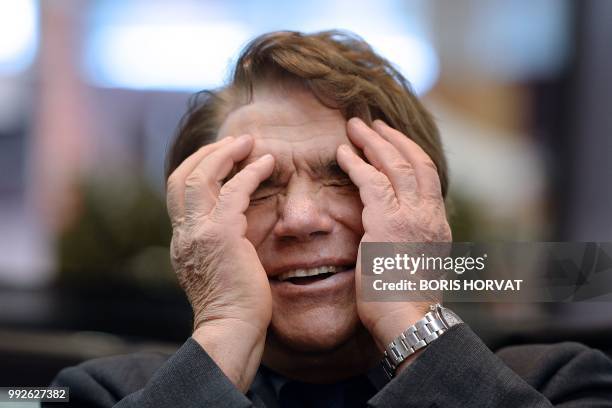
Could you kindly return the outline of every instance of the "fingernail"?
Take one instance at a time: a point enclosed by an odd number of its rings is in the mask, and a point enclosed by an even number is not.
[[[354,126],[363,127],[365,124],[361,118],[357,117],[354,117],[350,119],[349,122],[353,122],[352,123]]]
[[[350,147],[346,144],[341,144],[338,149],[343,152],[346,153],[350,153]]]
[[[259,160],[264,161],[268,161],[273,159],[273,156],[270,154],[266,154],[262,156]]]
[[[242,143],[243,143],[250,140],[251,138],[252,137],[248,134],[246,134],[239,136],[236,140],[237,142]]]

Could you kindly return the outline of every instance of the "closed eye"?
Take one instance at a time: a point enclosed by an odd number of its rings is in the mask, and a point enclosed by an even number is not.
[[[355,187],[352,181],[347,177],[342,177],[344,178],[339,178],[325,181],[324,184],[325,186],[338,187],[344,187],[348,186],[351,187]]]
[[[251,205],[255,205],[260,204],[275,197],[278,193],[278,192],[269,191],[267,192],[259,192],[254,193],[251,197],[250,202]]]

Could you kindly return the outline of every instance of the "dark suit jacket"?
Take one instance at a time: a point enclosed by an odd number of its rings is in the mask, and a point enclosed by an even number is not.
[[[426,348],[411,364],[370,399],[369,404],[375,407],[585,407],[612,407],[612,361],[601,352],[576,343],[507,347],[493,354],[466,324],[454,327]],[[52,385],[70,387],[70,403],[56,406],[101,407],[272,407],[279,405],[272,386],[254,388],[245,396],[234,386],[202,348],[191,338],[172,356],[155,353],[140,353],[132,355],[97,359],[61,371]]]

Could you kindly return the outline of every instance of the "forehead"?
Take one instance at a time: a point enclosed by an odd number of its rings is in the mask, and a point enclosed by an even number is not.
[[[255,140],[253,151],[245,162],[249,162],[266,153],[271,153],[276,156],[277,160],[282,160],[287,156],[307,159],[313,156],[328,156],[335,157],[336,148],[343,143],[349,143],[346,133],[346,121],[338,110],[328,108],[321,104],[309,91],[302,89],[272,90],[261,89],[254,93],[252,102],[231,112],[220,128],[218,134],[218,139],[228,136],[237,136],[247,133],[253,136]]]

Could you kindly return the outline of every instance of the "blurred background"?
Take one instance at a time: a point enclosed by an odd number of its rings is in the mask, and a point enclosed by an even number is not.
[[[458,0],[405,0],[221,1],[9,0],[0,2],[0,368],[0,385],[46,385],[61,367],[94,357],[145,349],[174,350],[191,332],[191,313],[171,271],[168,252],[171,231],[164,208],[163,157],[192,92],[222,85],[239,50],[254,36],[272,30],[348,29],[358,34],[399,67],[438,120],[450,165],[451,183],[449,206],[455,241],[612,241],[612,64],[612,1],[603,0]],[[576,340],[610,351],[612,332],[612,304],[601,302],[570,304],[458,304],[457,309],[492,348],[518,342]]]

